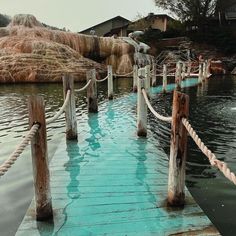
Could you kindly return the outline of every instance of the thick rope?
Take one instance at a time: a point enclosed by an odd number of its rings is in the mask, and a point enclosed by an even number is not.
[[[228,168],[226,163],[217,159],[214,153],[213,154],[209,148],[204,144],[193,129],[191,125],[187,119],[186,118],[182,118],[182,122],[189,134],[192,138],[201,151],[206,155],[209,160],[209,161],[212,166],[216,166],[224,175],[224,176],[236,185],[236,177],[234,173]]]
[[[75,89],[74,91],[76,92],[80,92],[84,90],[90,85],[91,81],[91,79],[90,79],[85,86],[79,89]]]
[[[52,117],[47,120],[46,119],[46,124],[49,124],[53,122],[58,119],[59,116],[63,113],[65,109],[68,104],[70,98],[70,94],[71,92],[72,91],[68,90],[66,95],[66,99],[65,99],[64,103],[58,112]]]
[[[115,77],[123,77],[133,74],[133,71],[130,72],[126,74],[114,74]]]
[[[0,176],[2,176],[8,171],[25,149],[26,147],[34,136],[38,130],[40,126],[39,124],[35,124],[31,127],[30,131],[26,134],[24,138],[7,160],[0,166]]]
[[[142,89],[142,93],[144,97],[146,103],[149,109],[157,119],[167,122],[171,122],[172,121],[172,117],[166,117],[161,115],[156,112],[150,103],[150,100],[149,102],[148,97],[146,93],[145,89]]]
[[[102,82],[108,79],[108,74],[104,79],[100,80],[97,80],[96,78],[96,82]]]

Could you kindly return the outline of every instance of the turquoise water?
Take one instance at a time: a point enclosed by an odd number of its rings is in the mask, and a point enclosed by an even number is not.
[[[229,112],[231,107],[236,107],[235,98],[235,94],[236,86],[233,78],[221,79],[216,80],[211,80],[202,87],[194,87],[182,89],[189,94],[191,99],[190,114],[191,121],[198,129],[203,138],[213,140],[209,144],[217,148],[223,154],[227,149],[231,157],[235,153],[234,130],[235,125],[232,112]],[[52,115],[63,102],[62,95],[62,89],[60,84],[54,84],[50,85],[31,85],[3,86],[0,95],[0,101],[5,107],[1,106],[0,113],[3,120],[0,126],[1,131],[0,136],[0,148],[4,151],[0,153],[0,160],[3,161],[18,141],[27,128],[27,96],[30,94],[42,94],[45,98],[47,106],[47,116]],[[232,208],[232,197],[234,194],[234,189],[218,172],[211,168],[203,156],[202,158],[190,140],[189,151],[188,174],[188,183],[193,193],[199,201],[203,203],[204,210],[209,212],[212,221],[217,223],[220,227],[221,231],[227,235],[227,228],[229,223],[232,227],[232,220],[229,209],[226,213],[227,222],[216,215],[217,211],[213,211],[213,209],[219,209],[218,213],[225,209],[226,204]],[[127,118],[127,122],[131,122],[135,128],[136,106],[136,96],[129,93],[131,87],[132,81],[122,79],[120,80],[115,80],[115,96],[120,97],[117,106],[109,106],[105,100],[105,93],[106,86],[102,85],[99,88],[99,92],[100,102],[99,106],[100,112],[96,115],[90,115],[88,120],[85,101],[86,99],[84,93],[78,96],[77,107],[77,116],[80,121],[80,134],[91,144],[90,148],[99,154],[99,150],[103,136],[109,132],[109,122],[115,119],[117,114],[126,116],[127,111],[132,113],[133,119]],[[0,213],[7,217],[1,218],[0,228],[4,230],[5,235],[13,235],[25,212],[32,197],[32,185],[31,162],[29,157],[29,149],[26,152],[7,175],[1,179],[1,188],[0,195],[3,205]],[[170,126],[158,121],[149,113],[148,138],[148,142],[155,143],[162,157],[159,161],[159,165],[166,165],[169,148],[169,142]],[[151,100],[156,110],[165,115],[171,115],[172,94],[162,95],[158,94],[160,87],[152,89]],[[52,156],[56,149],[58,144],[64,139],[64,123],[63,117],[49,127],[49,134],[48,138],[49,142],[50,156]],[[118,135],[117,141],[125,145],[124,138],[127,134],[124,132]],[[106,117],[104,125],[99,123],[97,117],[101,116]],[[197,80],[188,80],[188,86],[193,86]],[[207,128],[212,127],[215,123],[215,128],[214,132],[210,131],[206,133]],[[219,186],[227,190],[218,192]],[[229,161],[236,166],[233,157]],[[169,85],[169,90],[173,89],[173,85]],[[146,148],[147,145],[145,141],[142,145]],[[220,205],[218,196],[221,192]],[[218,134],[223,138],[217,140]],[[231,233],[236,231],[231,227]],[[83,151],[83,146],[78,148]],[[109,103],[114,105],[115,101]],[[207,125],[212,121],[211,126]],[[214,110],[214,115],[210,116]],[[85,130],[90,130],[88,134]],[[136,133],[132,133],[136,138]],[[77,85],[79,88],[83,85]],[[212,191],[206,191],[207,188]],[[127,107],[123,105],[127,103]],[[227,122],[223,122],[225,118]],[[94,158],[98,158],[95,154]]]

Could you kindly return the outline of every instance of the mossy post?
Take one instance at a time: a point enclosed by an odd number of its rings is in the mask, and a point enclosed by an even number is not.
[[[184,190],[185,186],[185,173],[186,163],[187,141],[187,131],[182,123],[182,118],[188,118],[189,112],[189,96],[176,91],[174,91],[173,103],[172,118],[171,140],[170,153],[169,168],[168,191],[168,204],[171,206],[183,206],[185,202],[185,194]]]
[[[64,96],[64,100],[66,99],[67,91],[70,90],[70,96],[68,104],[65,109],[65,113],[66,129],[66,138],[69,140],[76,140],[77,138],[77,129],[76,110],[75,100],[74,91],[74,79],[72,75],[67,74],[63,76],[63,84]]]
[[[98,111],[97,91],[96,78],[96,70],[94,69],[87,71],[86,77],[87,79],[87,83],[91,78],[91,82],[87,89],[87,100],[88,112],[95,113],[99,112]]]
[[[145,72],[144,68],[140,68],[138,72],[139,73],[138,84],[137,82],[138,87],[138,91],[137,106],[137,135],[142,137],[146,137],[147,135],[147,106],[142,93],[142,89],[145,88],[146,90],[145,76]]]
[[[139,66],[135,65],[133,67],[133,92],[136,93],[137,91],[137,87],[138,73],[138,67]]]
[[[47,140],[46,128],[45,115],[45,107],[43,98],[39,96],[31,96],[28,103],[29,113],[29,125],[30,129],[36,122],[40,125],[38,132],[34,136],[31,141],[32,162],[33,168],[33,176],[35,191],[36,218],[36,220],[40,221],[44,221],[53,218],[53,214],[51,197],[50,182],[50,177],[48,157]]]
[[[110,65],[107,66],[108,72],[108,99],[111,100],[113,99],[113,77],[112,66]]]
[[[167,67],[165,63],[163,66],[163,88],[162,89],[163,93],[166,93],[167,91]]]

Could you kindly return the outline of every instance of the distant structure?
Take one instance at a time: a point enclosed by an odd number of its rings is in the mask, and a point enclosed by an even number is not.
[[[130,21],[120,16],[116,16],[116,17],[110,19],[98,24],[88,28],[84,30],[79,32],[80,33],[85,34],[92,35],[91,32],[96,32],[96,35],[99,36],[111,36],[116,35],[121,37],[123,36],[127,36],[127,28],[130,22]]]
[[[79,32],[79,33],[91,35],[91,31],[95,31],[97,36],[104,36],[127,37],[129,33],[131,33],[134,31],[145,31],[146,29],[150,29],[159,30],[164,32],[168,29],[168,25],[171,21],[175,20],[169,16],[165,14],[159,14],[149,13],[148,16],[139,19],[133,22],[130,21],[120,16],[117,16],[84,30]]]
[[[147,29],[150,29],[159,30],[163,32],[164,32],[168,29],[168,25],[171,21],[175,21],[174,19],[169,16],[165,14],[159,14],[149,13],[148,16],[139,19],[129,24],[128,29],[128,31],[143,31]]]

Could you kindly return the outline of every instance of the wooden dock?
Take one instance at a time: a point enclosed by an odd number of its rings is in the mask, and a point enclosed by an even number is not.
[[[184,208],[171,208],[166,205],[168,174],[168,157],[158,144],[158,140],[153,140],[150,134],[149,139],[136,137],[136,95],[129,95],[112,101],[103,103],[99,108],[100,113],[78,116],[78,141],[62,141],[50,164],[52,201],[54,214],[54,219],[50,222],[36,222],[35,217],[35,205],[34,200],[16,234],[17,236],[58,235],[147,235],[220,235],[208,218],[194,200],[186,188],[186,204]]]

